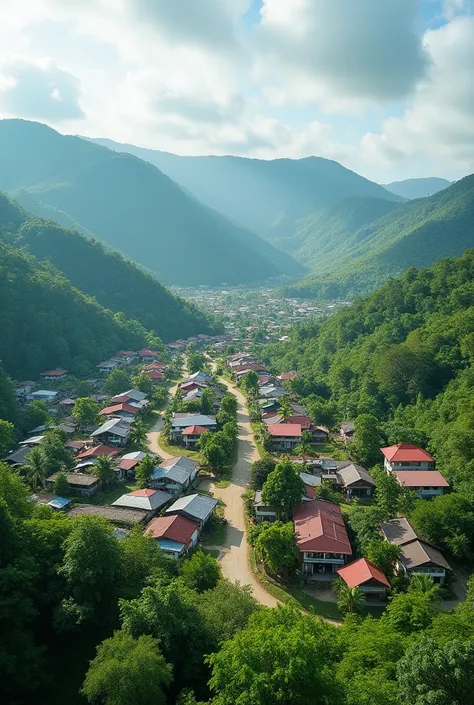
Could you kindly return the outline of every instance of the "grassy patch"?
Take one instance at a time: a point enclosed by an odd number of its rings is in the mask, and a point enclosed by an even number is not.
[[[188,449],[182,446],[177,445],[169,443],[163,432],[159,434],[158,444],[161,449],[171,455],[176,456],[184,456],[196,460],[200,461],[200,455],[198,451]]]
[[[316,455],[328,455],[332,457],[337,460],[348,460],[349,457],[345,449],[340,445],[330,442],[325,443],[317,444],[312,444],[311,447],[312,452]]]
[[[121,496],[137,489],[136,483],[128,482],[123,484],[114,485],[105,491],[89,497],[74,497],[74,499],[80,503],[86,504],[85,503],[97,505],[110,505]]]
[[[259,455],[261,458],[269,454],[265,450],[261,441],[259,437],[259,423],[251,423],[251,426],[255,444],[257,448]]]
[[[222,479],[215,483],[215,486],[220,489],[225,489],[229,487],[231,483],[232,482],[228,479]]]
[[[206,554],[211,556],[217,560],[219,556],[220,552],[218,549],[210,549],[202,548],[202,551]]]
[[[225,543],[226,533],[226,524],[217,516],[212,516],[207,523],[201,534],[201,543],[208,546],[221,546]]]

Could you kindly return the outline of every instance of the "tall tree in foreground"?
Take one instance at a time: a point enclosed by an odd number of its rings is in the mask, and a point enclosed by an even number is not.
[[[137,487],[141,489],[148,487],[153,476],[155,468],[155,463],[150,456],[146,455],[143,459],[135,469],[135,476]]]
[[[146,428],[142,419],[138,418],[134,422],[131,429],[130,436],[130,440],[133,445],[140,447],[146,446],[147,438]]]
[[[38,446],[31,448],[25,467],[28,479],[35,492],[39,484],[44,488],[46,479],[47,469],[43,450]]]
[[[303,463],[305,466],[308,454],[311,450],[312,436],[310,431],[306,430],[302,432],[301,441],[299,445],[295,449],[295,453],[302,455],[303,459]]]
[[[299,554],[296,542],[294,527],[292,522],[284,523],[277,521],[272,523],[266,522],[261,522],[250,528],[249,536],[249,543],[254,547],[256,556],[265,566],[269,571],[275,575],[281,573],[286,576],[289,570],[294,568],[297,563]]]
[[[97,655],[90,663],[83,686],[82,691],[89,703],[99,703],[106,705],[165,705],[166,699],[164,692],[172,679],[172,668],[166,662],[160,650],[158,640],[144,634],[135,639],[124,631],[117,631],[112,637],[102,642],[97,649]]]
[[[0,457],[6,454],[9,449],[13,446],[14,440],[14,426],[11,422],[0,419]]]
[[[221,574],[220,567],[215,558],[205,553],[200,549],[195,552],[191,558],[183,562],[180,569],[181,578],[188,587],[199,592],[204,592],[213,588],[216,586]]]
[[[277,514],[278,518],[289,517],[293,507],[301,501],[304,491],[304,486],[301,479],[290,462],[286,461],[277,465],[274,471],[269,474],[262,488],[262,498],[265,503],[274,508]]]
[[[365,605],[365,598],[363,593],[359,587],[349,587],[344,581],[340,580],[335,584],[334,588],[337,594],[337,603],[340,610],[345,613],[357,613],[362,611]]]
[[[248,626],[236,634],[233,639],[223,643],[221,650],[207,658],[212,667],[211,689],[216,693],[213,702],[217,705],[234,705],[238,703],[253,705],[338,705],[342,702],[339,688],[333,674],[336,655],[336,636],[332,627],[315,618],[302,615],[298,610],[285,606],[278,606],[271,610],[262,610],[251,615]]]
[[[424,636],[420,641],[413,645],[399,662],[397,668],[397,674],[400,691],[400,701],[416,705],[471,705],[473,701],[474,683],[474,643],[467,641],[463,642],[458,640],[450,641],[440,646],[436,641]]]
[[[99,413],[99,405],[95,400],[89,397],[85,397],[76,399],[72,412],[73,417],[78,423],[81,429],[87,426],[93,426],[97,421]]]
[[[382,437],[379,420],[371,414],[362,414],[355,419],[355,440],[350,449],[353,456],[360,464],[366,467],[372,467],[381,459],[380,449],[382,442]]]
[[[114,463],[111,457],[105,456],[99,456],[93,466],[93,472],[103,484],[106,487],[115,480]]]

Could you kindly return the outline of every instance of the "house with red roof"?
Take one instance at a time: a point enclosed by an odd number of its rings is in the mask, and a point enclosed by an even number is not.
[[[147,518],[151,519],[157,512],[172,499],[172,495],[159,489],[140,489],[123,495],[114,502],[112,506],[126,507],[130,509],[137,509],[147,511]]]
[[[278,380],[283,381],[288,381],[294,379],[299,375],[296,371],[288,371],[290,372],[285,372],[281,374],[277,377]]]
[[[82,459],[96,458],[101,456],[114,457],[118,456],[120,452],[118,449],[104,444],[102,444],[87,449],[82,451],[77,455],[77,459],[84,460]]]
[[[157,517],[150,522],[145,530],[145,534],[153,536],[153,537],[164,553],[176,559],[183,557],[187,552],[197,544],[200,526],[199,522],[177,514],[163,517]]]
[[[45,371],[39,374],[41,379],[47,381],[59,381],[67,377],[67,370],[62,369],[54,369]]]
[[[433,470],[426,471],[406,470],[393,472],[401,486],[407,487],[410,491],[414,492],[417,498],[430,498],[444,493],[450,485],[439,471]]]
[[[312,501],[304,501],[293,509],[293,518],[297,544],[300,554],[302,572],[305,576],[316,579],[334,579],[338,569],[342,567],[352,554],[352,550],[339,506],[320,499],[316,499]]]
[[[384,456],[384,467],[387,472],[411,470],[424,471],[434,469],[434,458],[425,450],[415,445],[407,443],[404,443],[382,448],[381,451]]]
[[[149,349],[143,349],[139,351],[138,350],[138,354],[139,362],[144,363],[150,363],[157,359],[158,354],[157,352]]]
[[[125,402],[116,404],[103,408],[99,413],[100,416],[113,416],[123,418],[133,418],[139,413],[140,409],[138,406],[134,406]]]
[[[209,429],[203,427],[195,424],[183,429],[182,434],[182,439],[186,448],[194,448],[203,434],[209,433]]]
[[[384,600],[386,596],[387,591],[390,587],[390,583],[381,569],[376,566],[365,558],[361,558],[336,571],[342,580],[351,588],[358,587],[364,594],[367,600],[372,599]]]
[[[144,371],[149,376],[152,381],[157,382],[162,380],[163,376],[161,371],[157,369],[149,369]]]
[[[274,451],[292,451],[295,447],[301,443],[302,431],[302,426],[299,424],[275,423],[267,427],[267,431],[270,437],[270,448]]]

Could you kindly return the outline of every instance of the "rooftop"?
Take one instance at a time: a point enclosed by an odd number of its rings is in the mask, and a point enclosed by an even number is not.
[[[271,425],[267,427],[268,432],[271,436],[284,437],[293,437],[297,438],[302,436],[302,428],[300,424],[289,424],[277,423]]]
[[[143,509],[147,511],[154,511],[166,504],[172,497],[169,493],[159,490],[138,490],[133,492],[123,495],[116,500],[113,504],[113,506],[119,506],[128,507],[134,509]]]
[[[194,494],[179,498],[166,510],[168,514],[182,511],[201,521],[205,521],[217,505],[217,500],[206,495]]]
[[[451,570],[450,566],[440,551],[432,545],[421,540],[415,540],[402,546],[402,552],[401,559],[404,565],[407,570],[422,566],[428,563],[432,563],[447,570]]]
[[[193,425],[186,428],[182,431],[182,435],[201,435],[204,433],[208,433],[209,431],[210,430],[199,425]]]
[[[338,469],[337,473],[341,480],[344,487],[346,487],[356,482],[362,481],[375,487],[375,482],[366,469],[359,465],[352,463],[350,463],[345,466]]]
[[[434,487],[438,488],[443,487],[449,487],[449,484],[439,471],[411,471],[407,470],[405,471],[395,471],[394,473],[401,484],[407,487]]]
[[[164,538],[186,545],[190,545],[193,534],[199,527],[199,522],[179,515],[170,515],[172,516],[158,517],[152,520],[146,528],[145,534],[151,534],[155,539]]]
[[[104,517],[113,522],[129,524],[136,524],[145,520],[147,513],[145,510],[103,505],[80,504],[73,507],[68,516],[73,517],[84,514]]]
[[[380,450],[389,462],[433,462],[434,460],[432,456],[425,450],[415,445],[406,443],[404,444],[398,444],[383,448]]]
[[[347,555],[351,555],[352,551],[345,527],[340,508],[336,505],[319,499],[308,502],[303,502],[294,508],[293,515],[298,545],[301,551],[338,553]]]
[[[383,572],[376,566],[365,558],[361,558],[336,571],[338,575],[343,579],[350,588],[362,585],[370,580],[374,580],[380,583],[386,587],[390,588],[390,584]]]
[[[417,534],[411,525],[405,517],[399,517],[382,523],[380,526],[381,531],[386,540],[395,545],[402,545],[415,539],[419,538]]]

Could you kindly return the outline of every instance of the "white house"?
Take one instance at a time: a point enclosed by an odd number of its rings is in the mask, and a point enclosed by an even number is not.
[[[412,470],[425,471],[434,469],[434,458],[425,450],[413,444],[404,443],[382,448],[381,451],[384,456],[384,467],[387,472],[391,472],[399,470]]]

